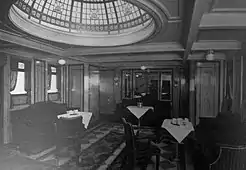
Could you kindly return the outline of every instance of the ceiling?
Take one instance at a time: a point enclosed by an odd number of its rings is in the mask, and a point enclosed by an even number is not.
[[[157,19],[156,20],[160,26],[159,32],[143,41],[137,42],[127,45],[121,45],[113,47],[101,47],[97,46],[91,47],[87,45],[76,45],[47,40],[21,30],[16,25],[11,22],[8,16],[11,5],[17,1],[13,0],[2,0],[0,6],[0,50],[7,53],[16,54],[16,52],[24,56],[34,57],[46,58],[50,61],[56,61],[60,58],[70,59],[71,63],[75,62],[85,62],[97,64],[100,63],[113,63],[139,61],[152,61],[181,60],[185,61],[194,58],[202,58],[207,50],[212,49],[221,56],[229,54],[233,51],[238,52],[243,55],[246,49],[241,47],[245,47],[246,33],[246,0],[191,0],[187,1],[183,0],[128,0],[126,1],[135,4],[141,4],[143,8],[152,11]]]

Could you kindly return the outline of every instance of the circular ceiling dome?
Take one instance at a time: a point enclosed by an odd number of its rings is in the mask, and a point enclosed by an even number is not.
[[[137,5],[124,0],[17,0],[16,4],[13,4],[10,10],[9,15],[10,20],[19,28],[33,35],[49,40],[57,42],[76,45],[95,46],[114,46],[131,44],[145,39],[156,33],[157,23],[151,13],[144,9],[144,5]]]

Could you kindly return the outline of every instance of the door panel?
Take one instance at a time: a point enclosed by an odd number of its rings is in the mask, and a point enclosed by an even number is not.
[[[110,70],[105,71],[105,70],[101,71],[100,72],[100,114],[113,114],[115,109],[114,89],[114,72]]]
[[[196,105],[197,115],[199,117],[216,117],[217,115],[219,106],[218,106],[219,78],[219,67],[218,63],[203,63],[197,68],[196,83],[196,97],[197,101]]]
[[[83,75],[83,66],[81,65],[71,65],[70,68],[70,73],[69,78],[70,76],[69,83],[69,100],[70,98],[69,107],[72,108],[81,108],[79,109],[83,110]]]

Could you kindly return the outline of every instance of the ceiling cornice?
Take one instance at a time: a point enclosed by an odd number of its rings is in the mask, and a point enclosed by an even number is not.
[[[220,29],[218,28],[227,29],[235,29],[233,28],[240,29],[240,28],[245,29],[246,27],[246,13],[238,12],[215,12],[217,13],[212,13],[204,14],[201,20],[201,22],[199,26],[200,29]]]
[[[155,62],[162,61],[167,61],[174,60],[178,61],[178,60],[182,61],[182,59],[180,55],[173,53],[166,53],[164,54],[154,54],[148,55],[144,54],[134,55],[121,55],[113,56],[103,57],[103,58],[99,56],[98,57],[94,57],[89,60],[90,63],[97,63],[114,62],[133,62],[150,61],[157,61]]]
[[[205,54],[207,53],[203,52],[198,52],[191,54],[188,56],[188,60],[205,60]],[[226,60],[226,56],[225,53],[217,52],[214,54],[214,58],[215,62],[217,60]]]
[[[25,49],[26,50],[16,49],[9,49],[5,48],[7,49],[0,49],[0,52],[2,52],[6,54],[15,55],[19,54],[17,55],[20,57],[31,59],[37,59],[47,61],[50,63],[55,64],[57,64],[57,61],[62,58],[61,56],[50,54],[46,54],[34,52],[28,51]],[[85,62],[81,59],[68,57],[69,58],[63,58],[65,59],[67,64],[76,64]]]
[[[18,45],[34,49],[41,51],[47,52],[53,54],[62,56],[63,52],[63,49],[59,48],[55,46],[44,44],[40,42],[32,40],[27,39],[21,36],[18,36],[4,30],[0,30],[0,39],[11,43],[18,44]]]
[[[100,48],[87,48],[89,49],[81,48],[73,48],[65,50],[63,57],[64,56],[78,56],[101,55],[105,55],[110,54],[108,55],[114,54],[131,53],[135,53],[154,52],[169,52],[176,51],[176,52],[180,51],[184,51],[184,49],[182,45],[178,43],[172,42],[167,43],[155,43],[143,44],[127,46],[113,47],[115,48],[110,47]]]
[[[193,43],[192,50],[193,51],[194,51],[211,50],[209,49],[218,50],[240,50],[242,47],[242,43],[238,41],[234,41],[230,40],[226,41],[224,40],[222,41],[218,40],[214,41],[204,40],[205,41],[200,41]]]

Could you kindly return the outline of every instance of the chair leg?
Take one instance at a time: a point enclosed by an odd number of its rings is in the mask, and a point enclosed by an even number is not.
[[[160,155],[156,155],[156,170],[159,170],[160,160]]]

